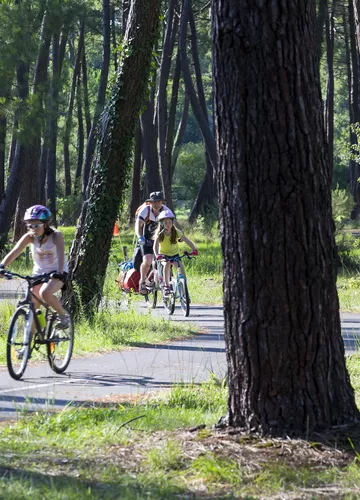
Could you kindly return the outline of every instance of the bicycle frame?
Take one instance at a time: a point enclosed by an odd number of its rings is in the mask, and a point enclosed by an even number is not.
[[[183,310],[184,310],[183,305],[181,298],[179,283],[182,282],[183,284],[184,292],[186,289],[186,311],[185,315],[188,316],[189,312],[189,304],[190,300],[187,289],[187,280],[185,274],[183,274],[181,263],[181,259],[186,258],[190,259],[192,258],[186,251],[183,255],[175,257],[165,257],[161,261],[157,261],[157,270],[159,279],[158,279],[160,288],[163,292],[164,281],[163,276],[163,266],[161,262],[165,261],[167,262],[171,261],[172,265],[176,265],[176,272],[171,279],[172,283],[172,289],[170,293],[169,298],[163,295],[163,299],[164,305],[167,310],[169,314],[173,314],[175,305],[176,298],[180,299]],[[170,277],[172,273],[170,270]]]
[[[57,313],[47,304],[38,297],[32,290],[33,287],[39,284],[47,282],[50,278],[50,274],[45,274],[34,277],[30,276],[25,276],[12,272],[3,272],[5,278],[10,279],[13,277],[19,277],[27,281],[27,289],[25,298],[18,301],[17,305],[17,309],[22,308],[28,309],[27,318],[27,326],[26,331],[30,332],[33,321],[35,323],[36,331],[40,339],[34,339],[34,348],[36,344],[44,344],[48,343],[47,338],[49,331],[57,317]],[[34,298],[40,305],[44,307],[45,311],[46,324],[45,327],[41,327],[36,311],[36,306],[32,298]],[[26,341],[30,340],[30,334],[29,337]]]

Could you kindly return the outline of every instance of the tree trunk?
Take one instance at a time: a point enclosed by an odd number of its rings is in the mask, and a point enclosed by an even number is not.
[[[359,69],[359,47],[356,41],[356,29],[355,16],[352,2],[350,0],[348,5],[349,17],[350,50],[351,56],[351,75],[349,108],[352,121],[351,123],[355,123],[360,122],[359,81],[360,74]],[[353,169],[350,175],[351,183],[351,190],[354,200],[354,207],[352,213],[352,218],[357,219],[359,215],[359,188],[358,184],[359,172],[359,167],[357,162],[352,162]],[[351,143],[353,146],[357,145],[357,136],[353,131],[350,136]]]
[[[52,62],[53,66],[52,71],[52,77],[49,102],[48,143],[46,163],[46,183],[45,187],[46,199],[53,216],[53,220],[56,221],[56,153],[57,145],[58,117],[59,95],[60,73],[60,53],[59,32],[53,34],[52,49]]]
[[[157,131],[156,126],[153,122],[154,110],[154,90],[152,90],[150,98],[146,105],[145,109],[141,116],[142,143],[143,155],[146,167],[146,173],[144,181],[144,187],[145,195],[147,195],[151,192],[161,190],[162,182],[161,183],[159,161],[157,147]]]
[[[85,23],[83,19],[81,22],[78,44],[78,49],[73,72],[68,109],[65,127],[63,147],[64,149],[64,161],[65,183],[65,196],[71,195],[71,179],[70,156],[69,151],[70,137],[72,126],[72,118],[75,96],[76,86],[81,69],[81,63],[84,44],[84,37]]]
[[[23,234],[25,229],[23,219],[26,208],[39,203],[40,199],[39,181],[41,146],[41,133],[43,126],[43,101],[47,79],[47,73],[51,35],[50,29],[51,23],[50,15],[47,11],[44,16],[40,46],[34,72],[34,85],[31,110],[27,119],[26,129],[28,130],[25,148],[25,164],[23,173],[26,183],[23,183],[18,199],[15,217],[13,241],[18,241]]]
[[[172,184],[172,179],[173,175],[172,168],[172,155],[174,144],[175,137],[174,135],[175,131],[176,115],[180,82],[181,71],[180,58],[179,51],[177,54],[174,71],[171,97],[168,116],[168,121],[166,131],[165,145],[164,158],[164,167],[167,171],[170,179],[170,184]]]
[[[326,21],[328,14],[328,0],[319,0],[318,5],[318,9],[316,23],[316,52],[318,64],[319,64],[322,56],[322,47],[324,31],[324,25]]]
[[[137,209],[141,204],[140,197],[140,189],[141,173],[142,161],[141,134],[141,128],[139,123],[136,129],[134,151],[134,157],[132,179],[132,190],[129,222],[130,224],[134,223],[135,219],[135,213]]]
[[[326,36],[327,58],[327,62],[328,72],[327,77],[326,96],[324,112],[325,120],[326,137],[328,146],[328,159],[331,176],[333,172],[334,162],[333,154],[334,156],[334,63],[334,18],[335,0],[332,0],[330,12],[326,20]]]
[[[80,74],[79,76],[77,86],[76,98],[77,100],[77,119],[78,123],[77,146],[78,157],[77,162],[77,166],[75,176],[74,189],[74,193],[77,194],[81,187],[81,176],[82,168],[84,157],[84,128],[82,108],[82,88]]]
[[[86,56],[85,51],[86,49],[84,44],[84,46],[82,64],[82,79],[83,87],[82,91],[83,93],[84,107],[84,111],[86,126],[86,138],[90,138],[89,137],[91,130],[91,121],[89,101],[88,91],[87,68]]]
[[[82,190],[84,195],[85,195],[89,180],[90,170],[95,149],[96,143],[96,130],[100,116],[104,106],[106,96],[106,92],[110,62],[110,46],[111,44],[110,39],[111,35],[110,24],[110,0],[103,0],[103,28],[104,32],[103,49],[103,56],[100,80],[95,111],[90,133],[88,138],[83,173],[83,186]]]
[[[225,334],[229,387],[228,414],[223,423],[250,431],[280,435],[309,435],[313,430],[352,423],[359,418],[345,363],[336,286],[336,251],[331,206],[331,174],[327,160],[318,66],[314,49],[315,2],[296,0],[282,4],[279,10],[274,2],[238,0],[213,1],[213,65],[216,138],[219,162],[218,181],[222,249],[223,253]]]
[[[201,214],[208,220],[215,218],[217,219],[217,212],[215,216],[216,197],[217,198],[216,188],[214,180],[214,169],[207,149],[205,152],[205,161],[206,169],[204,178],[200,186],[199,192],[196,198],[188,220],[192,224],[196,222],[197,217]],[[199,102],[206,120],[209,123],[208,115],[202,78],[200,63],[198,54],[196,26],[191,6],[189,7],[189,22],[191,33],[191,41],[192,55],[196,80],[196,85]]]
[[[0,205],[0,251],[3,249],[7,241],[8,235],[15,210],[23,179],[23,173],[26,159],[25,154],[26,133],[23,129],[17,138],[13,162],[11,168],[5,192]],[[24,61],[19,61],[16,70],[16,77],[18,96],[23,108],[18,115],[20,125],[23,125],[25,104],[29,94],[29,64]]]
[[[89,198],[84,204],[75,238],[70,255],[70,276],[75,282],[79,291],[81,302],[89,312],[100,302],[108,260],[114,224],[124,192],[129,171],[128,160],[131,151],[134,132],[147,86],[152,57],[152,52],[158,32],[158,23],[160,8],[160,0],[132,0],[124,43],[129,49],[123,60],[109,101],[103,113],[96,158],[92,168],[92,182],[89,188]]]
[[[113,4],[111,7],[111,32],[113,51],[114,70],[116,74],[118,70],[118,55],[117,50],[116,29],[115,8]]]
[[[175,7],[177,0],[169,0],[169,4],[166,21],[166,25],[164,39],[160,69],[159,74],[159,82],[156,102],[157,102],[158,143],[159,145],[159,162],[162,174],[164,188],[164,192],[168,207],[172,209],[172,197],[170,175],[169,171],[165,166],[165,147],[167,124],[167,85],[169,77],[173,50],[172,35],[174,28],[174,23],[173,23]]]
[[[181,65],[186,91],[189,97],[193,112],[198,124],[200,130],[211,162],[214,168],[216,165],[216,151],[214,139],[208,122],[198,98],[192,81],[186,49],[186,42],[187,26],[190,14],[191,4],[191,0],[184,0],[183,9],[181,19],[179,42],[179,46]]]
[[[186,127],[188,117],[189,107],[189,99],[187,94],[185,92],[184,101],[184,106],[182,116],[178,126],[177,132],[175,136],[174,145],[172,152],[171,159],[171,177],[173,177],[177,161],[182,143]]]

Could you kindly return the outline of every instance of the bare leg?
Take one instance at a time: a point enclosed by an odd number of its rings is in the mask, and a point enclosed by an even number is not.
[[[48,283],[43,284],[40,289],[40,298],[56,311],[59,315],[63,316],[67,314],[66,310],[63,307],[61,303],[58,299],[54,294],[62,288],[63,284],[60,280],[51,279]]]

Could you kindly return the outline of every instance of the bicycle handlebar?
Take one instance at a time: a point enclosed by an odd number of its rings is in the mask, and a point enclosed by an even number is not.
[[[18,277],[25,280],[30,284],[30,282],[35,281],[39,281],[39,283],[42,279],[43,281],[51,279],[51,275],[54,273],[46,273],[39,275],[36,276],[22,275],[15,272],[3,270],[0,270],[0,275],[4,276],[6,279],[10,280],[14,278],[14,277]]]
[[[180,256],[181,255],[173,257],[167,256],[163,256],[163,260],[162,258],[161,261],[173,261],[175,262],[180,260],[186,257],[187,258],[190,260],[191,259],[195,258],[195,256],[190,256],[189,252],[184,252],[184,254]]]

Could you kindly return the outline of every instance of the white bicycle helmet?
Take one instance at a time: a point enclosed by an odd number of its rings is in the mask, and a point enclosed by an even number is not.
[[[166,218],[174,219],[175,217],[174,213],[169,209],[167,209],[162,211],[161,211],[157,218],[158,220],[159,221],[160,221]]]

